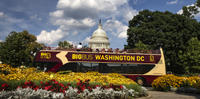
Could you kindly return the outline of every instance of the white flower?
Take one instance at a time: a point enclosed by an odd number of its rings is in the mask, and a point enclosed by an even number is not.
[[[64,98],[64,94],[62,93],[53,93],[52,97],[53,95],[53,98],[60,98],[58,99]]]
[[[69,97],[74,99],[81,98],[88,99],[86,98],[95,99],[99,99],[103,98],[110,99],[114,99],[114,97],[129,97],[129,96],[133,97],[137,95],[144,94],[146,94],[147,90],[146,88],[142,87],[142,93],[139,93],[132,89],[128,89],[124,86],[123,85],[123,89],[119,91],[116,91],[111,88],[107,89],[104,89],[100,87],[97,87],[90,92],[88,89],[85,89],[82,93],[78,94],[78,89],[76,88],[69,87],[69,89],[65,91],[66,98],[67,97]],[[49,91],[43,90],[44,89],[39,89],[36,91],[30,88],[18,88],[17,90],[11,91],[1,91],[0,94],[0,98],[2,99],[6,98],[5,99],[9,98],[11,99],[17,97],[21,99],[38,98],[47,98],[51,97],[55,99],[60,99],[65,98],[64,94],[62,93],[57,93]]]

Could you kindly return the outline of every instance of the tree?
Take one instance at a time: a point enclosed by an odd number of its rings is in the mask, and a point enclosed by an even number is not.
[[[197,7],[195,6],[187,6],[189,7],[184,6],[182,9],[183,11],[182,15],[190,18],[194,18],[194,15],[198,13],[199,12]]]
[[[194,15],[198,13],[199,13],[198,8],[199,6],[200,8],[200,0],[197,0],[195,4],[193,5],[187,6],[183,6],[182,11],[183,9],[183,11],[182,15],[189,18],[194,18]]]
[[[180,53],[179,56],[179,57],[181,61],[181,63],[184,63],[181,65],[184,65],[184,68],[187,73],[199,73],[200,71],[200,40],[197,39],[199,38],[194,37],[196,38],[193,38],[188,41],[188,45],[184,54],[181,50],[179,53]]]
[[[150,48],[150,46],[145,44],[141,41],[139,39],[139,42],[135,44],[135,49],[140,50],[149,50]]]
[[[0,58],[3,63],[8,64],[9,64],[16,67],[19,66],[23,65],[30,66],[32,65],[34,60],[34,56],[38,50],[42,49],[42,45],[36,42],[36,37],[33,35],[28,33],[28,31],[17,32],[13,31],[15,32],[11,32],[6,38],[5,42],[2,42],[0,46]]]
[[[196,2],[196,6],[199,7],[200,7],[200,0],[197,0]]]
[[[67,41],[62,41],[64,42],[60,41],[58,44],[59,47],[62,48],[67,49],[68,48],[72,48],[74,46],[71,44]]]
[[[178,73],[183,73],[184,71],[183,67],[178,63],[180,63],[180,59],[178,57],[178,53],[179,51],[183,51],[183,53],[186,51],[187,43],[192,37],[200,37],[200,24],[195,20],[181,15],[175,14],[173,14],[167,11],[165,12],[160,12],[158,11],[152,12],[148,10],[144,10],[140,12],[139,13],[139,14],[129,21],[129,28],[127,31],[128,38],[127,41],[128,43],[127,48],[132,48],[136,47],[136,43],[140,41],[141,41],[145,44],[149,45],[152,49],[159,49],[161,46],[164,50],[165,58],[167,66],[167,70],[169,70]]]

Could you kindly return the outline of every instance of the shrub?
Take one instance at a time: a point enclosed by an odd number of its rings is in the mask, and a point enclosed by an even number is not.
[[[196,76],[186,77],[181,77],[170,74],[171,75],[165,75],[154,80],[152,84],[152,87],[157,90],[168,91],[172,89],[170,88],[175,88],[188,87],[200,89],[200,77]]]

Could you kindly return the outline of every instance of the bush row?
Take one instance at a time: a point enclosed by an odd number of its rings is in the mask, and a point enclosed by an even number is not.
[[[169,91],[173,89],[182,88],[191,88],[200,89],[200,78],[199,76],[183,77],[176,76],[172,74],[168,74],[170,75],[165,75],[154,80],[152,84],[152,87],[157,90],[165,91]]]

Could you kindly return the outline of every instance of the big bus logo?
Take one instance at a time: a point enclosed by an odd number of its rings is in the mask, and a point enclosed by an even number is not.
[[[51,53],[41,53],[40,58],[43,59],[50,59],[51,57]]]
[[[154,56],[150,55],[150,61],[153,62],[154,60]]]

